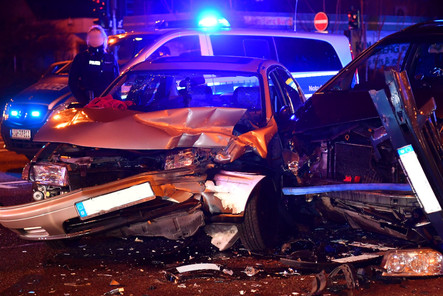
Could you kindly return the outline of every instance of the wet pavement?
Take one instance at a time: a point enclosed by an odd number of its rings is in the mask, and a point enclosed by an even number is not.
[[[100,237],[88,238],[62,245],[25,241],[7,229],[0,227],[0,295],[307,295],[316,290],[321,269],[326,271],[326,276],[337,266],[317,265],[313,269],[298,268],[303,260],[330,262],[333,257],[357,256],[369,252],[379,252],[372,247],[355,244],[359,239],[370,243],[387,242],[375,236],[352,230],[345,225],[337,226],[326,225],[306,234],[304,238],[289,239],[267,254],[251,254],[238,243],[228,251],[220,252],[210,244],[210,238],[202,231],[192,238],[176,241],[143,238],[117,239]],[[443,279],[439,277],[423,279],[382,279],[377,272],[380,257],[368,263],[350,265],[356,272],[355,280],[361,284],[353,290],[348,288],[343,277],[328,280],[326,289],[318,295],[442,295]],[[28,162],[25,157],[0,149],[0,202],[4,205],[26,202],[30,198],[31,186],[20,179],[21,168]],[[213,269],[192,270],[201,263],[210,264],[205,266]],[[177,270],[181,265],[191,270],[187,272]],[[390,241],[395,248],[399,242]],[[347,240],[337,238],[346,236]]]

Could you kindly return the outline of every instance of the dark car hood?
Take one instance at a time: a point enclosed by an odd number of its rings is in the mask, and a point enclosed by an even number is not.
[[[205,107],[198,108],[184,108],[144,113],[130,110],[96,109],[89,108],[77,109],[68,109],[53,115],[35,136],[35,140],[41,142],[57,142],[90,147],[117,149],[150,149],[172,149],[178,147],[220,147],[227,146],[232,137],[232,133],[234,126],[245,113],[246,109]]]
[[[55,75],[51,75],[41,79],[36,83],[30,86],[16,95],[13,99],[14,103],[34,103],[50,105],[54,100],[70,93],[70,90],[68,86],[68,76]]]

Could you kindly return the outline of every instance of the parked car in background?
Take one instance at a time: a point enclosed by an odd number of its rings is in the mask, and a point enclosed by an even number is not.
[[[6,149],[25,155],[30,159],[36,154],[45,143],[38,142],[34,141],[34,137],[38,130],[46,121],[54,110],[62,110],[75,105],[76,100],[73,96],[68,86],[68,79],[71,61],[63,61],[52,64],[38,82],[27,88],[15,96],[7,103],[3,112],[1,124],[1,135],[4,140]],[[110,42],[109,46],[116,55],[122,58],[118,59],[119,65],[122,70],[126,69],[125,64],[142,48],[148,44],[147,40],[139,37],[135,38],[130,37],[126,38],[119,38],[119,42],[115,44],[111,41],[115,40],[110,36]]]
[[[33,182],[35,202],[18,206],[0,208],[0,223],[25,239],[51,241],[102,233],[115,236],[162,236],[173,240],[191,236],[204,225],[219,249],[226,249],[240,237],[244,245],[250,250],[263,250],[273,242],[279,218],[278,209],[281,199],[281,177],[285,173],[282,150],[287,134],[279,129],[305,100],[302,92],[288,70],[275,61],[236,57],[172,57],[139,63],[118,78],[103,95],[85,107],[55,112],[37,134],[36,141],[49,142],[34,158],[24,171],[23,177]]]
[[[60,108],[64,109],[75,100],[72,96],[68,86],[68,77],[71,61],[64,61],[52,64],[39,81],[22,91],[7,103],[3,112],[1,124],[1,135],[5,143],[6,148],[13,151],[24,154],[31,159],[37,151],[41,148],[44,143],[34,142],[33,139],[36,133],[45,122],[52,111]]]

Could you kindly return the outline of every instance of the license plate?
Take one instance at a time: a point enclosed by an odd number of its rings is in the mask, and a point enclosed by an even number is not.
[[[31,138],[31,130],[25,129],[11,129],[10,134],[11,134],[11,138],[16,139],[21,139],[30,140]]]
[[[149,182],[140,184],[110,193],[95,197],[89,199],[75,204],[76,208],[81,219],[89,218],[91,217],[100,215],[123,208],[151,200],[156,199]]]

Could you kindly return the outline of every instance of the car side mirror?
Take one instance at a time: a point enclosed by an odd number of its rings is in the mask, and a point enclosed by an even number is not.
[[[290,121],[291,117],[293,114],[290,107],[288,106],[282,106],[277,115],[277,121],[280,123],[286,123]]]
[[[67,109],[76,108],[81,108],[85,106],[82,103],[78,102],[72,102],[68,105]]]

